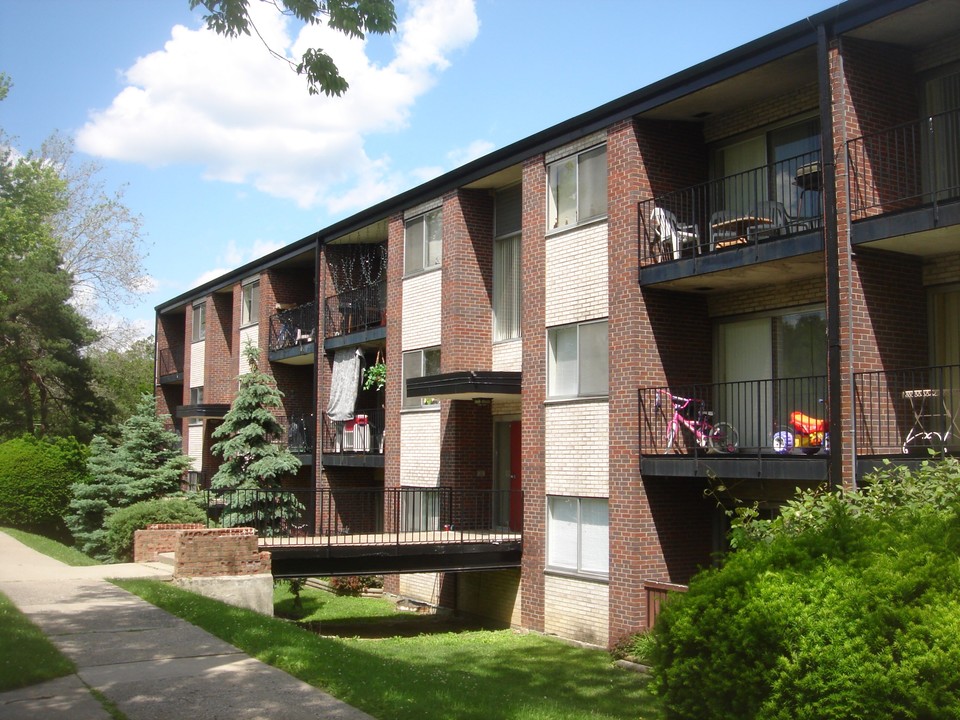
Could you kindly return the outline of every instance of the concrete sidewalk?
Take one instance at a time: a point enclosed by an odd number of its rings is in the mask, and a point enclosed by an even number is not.
[[[77,666],[77,674],[0,695],[0,716],[6,720],[61,718],[72,720],[109,720],[109,715],[90,691],[97,690],[131,720],[157,720],[190,717],[228,720],[334,718],[344,720],[373,720],[370,716],[283,672],[251,658],[229,644],[109,583],[108,578],[170,578],[170,568],[160,564],[134,564],[72,568],[31,549],[0,531],[0,588]],[[15,661],[29,663],[31,658],[21,657]]]

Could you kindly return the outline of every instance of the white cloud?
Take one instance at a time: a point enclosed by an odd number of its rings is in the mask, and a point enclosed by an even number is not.
[[[201,165],[206,179],[251,185],[272,196],[292,199],[305,208],[324,203],[331,212],[359,208],[395,193],[406,181],[391,173],[388,159],[368,157],[363,141],[368,134],[402,131],[418,97],[427,92],[450,62],[449,55],[473,42],[479,27],[473,0],[411,0],[394,36],[394,56],[385,64],[374,63],[366,54],[366,44],[318,24],[296,29],[268,3],[250,3],[257,29],[272,49],[296,60],[306,47],[321,47],[331,55],[351,87],[341,99],[308,95],[305,80],[280,61],[272,58],[256,36],[226,40],[203,28],[174,27],[163,49],[138,59],[123,75],[126,86],[105,110],[95,112],[77,135],[77,148],[92,155],[155,166],[178,164]]]
[[[216,258],[217,266],[202,273],[188,285],[191,289],[202,285],[257,259],[283,247],[285,243],[275,241],[257,240],[248,246],[240,247],[234,240],[230,240],[221,255]]]

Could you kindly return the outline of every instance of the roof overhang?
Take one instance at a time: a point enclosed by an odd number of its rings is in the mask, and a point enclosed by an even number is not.
[[[439,397],[456,400],[468,400],[516,396],[521,393],[521,372],[507,371],[462,371],[407,379],[407,397]]]
[[[230,404],[209,403],[207,404],[183,405],[176,408],[176,417],[180,419],[191,418],[222,419],[230,409]]]

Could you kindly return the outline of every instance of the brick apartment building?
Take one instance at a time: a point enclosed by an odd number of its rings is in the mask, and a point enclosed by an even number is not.
[[[561,636],[605,645],[648,625],[665,590],[684,585],[724,547],[724,503],[753,502],[770,513],[798,487],[857,484],[884,459],[917,463],[932,449],[958,449],[960,399],[960,4],[954,0],[850,0],[456,169],[162,304],[156,309],[158,411],[171,414],[202,483],[217,469],[210,436],[232,400],[245,342],[253,342],[285,397],[278,414],[304,467],[285,486],[310,489],[303,534],[327,538],[364,533],[375,555],[377,533],[487,527],[523,537],[515,562],[459,563],[450,545],[447,566],[411,561],[386,577],[387,590]],[[386,362],[385,388],[358,389],[358,370]],[[675,404],[687,423],[669,437]]]

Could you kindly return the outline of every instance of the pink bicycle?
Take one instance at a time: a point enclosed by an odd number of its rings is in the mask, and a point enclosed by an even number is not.
[[[659,410],[662,406],[661,395],[668,397],[673,407],[673,416],[668,420],[665,453],[669,453],[673,449],[674,441],[680,432],[680,428],[684,428],[692,434],[698,446],[715,452],[730,453],[735,452],[739,445],[739,432],[734,426],[726,422],[712,423],[713,412],[705,409],[705,404],[702,400],[680,397],[664,391],[657,391],[656,406]]]

